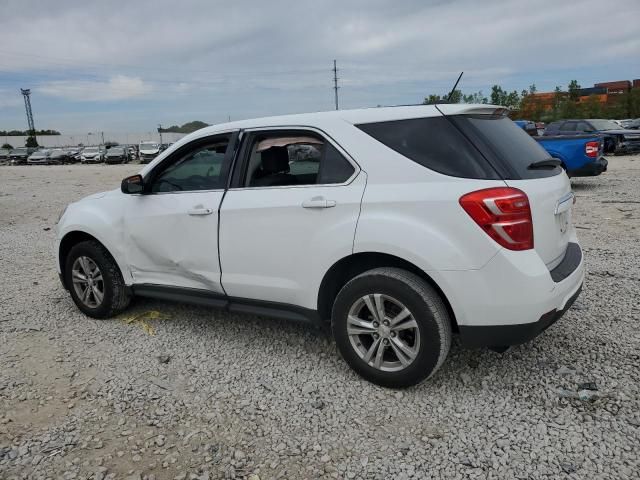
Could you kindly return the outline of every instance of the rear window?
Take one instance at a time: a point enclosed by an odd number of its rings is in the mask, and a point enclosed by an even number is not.
[[[478,179],[499,179],[498,173],[463,134],[446,118],[441,116],[425,118],[380,122],[356,125],[357,127],[380,142],[409,159],[423,166],[440,173],[451,176]],[[524,136],[528,137],[521,131]]]
[[[482,153],[498,170],[504,179],[527,179],[548,177],[558,174],[562,171],[560,167],[530,169],[529,167],[532,163],[548,159],[550,155],[530,136],[507,117],[486,115],[458,115],[448,117],[479,149]]]

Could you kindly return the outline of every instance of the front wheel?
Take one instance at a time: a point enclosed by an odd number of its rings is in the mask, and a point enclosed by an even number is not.
[[[115,261],[104,247],[96,241],[86,241],[79,243],[72,247],[65,261],[65,282],[75,303],[80,310],[87,315],[94,318],[109,318],[119,313],[127,307],[130,301],[130,297],[120,271]]]
[[[373,383],[390,388],[405,388],[416,384],[432,376],[442,365],[450,348],[452,336],[450,318],[443,300],[431,286],[415,274],[398,268],[379,268],[365,272],[349,281],[341,290],[336,298],[332,313],[332,327],[337,346],[343,358],[360,376]]]

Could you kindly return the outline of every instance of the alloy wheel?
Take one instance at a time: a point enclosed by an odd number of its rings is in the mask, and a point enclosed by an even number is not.
[[[104,282],[102,274],[97,264],[90,258],[86,256],[80,256],[74,262],[72,268],[72,277],[73,285],[76,295],[85,306],[91,308],[96,308],[100,306],[104,299]]]
[[[382,371],[392,372],[405,369],[414,361],[420,351],[420,333],[418,324],[409,309],[398,300],[390,296],[378,293],[373,293],[362,297],[355,301],[349,311],[347,321],[347,332],[351,345],[362,360],[372,367]]]

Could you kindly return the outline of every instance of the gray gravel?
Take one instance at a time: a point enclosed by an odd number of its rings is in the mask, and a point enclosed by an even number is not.
[[[640,341],[638,322],[640,315],[640,156],[610,157],[610,171],[600,177],[572,180],[577,197],[575,220],[588,262],[587,284],[580,298],[563,319],[535,341],[500,354],[463,350],[455,340],[449,359],[433,380],[406,391],[386,390],[362,381],[340,360],[334,344],[321,333],[291,323],[141,299],[121,318],[99,322],[82,316],[57,281],[52,251],[54,223],[64,204],[90,193],[118,186],[120,178],[136,171],[138,166],[0,167],[0,478],[124,479],[311,478],[533,478],[616,479],[639,478],[640,415],[639,411]],[[155,310],[161,318],[147,318]]]

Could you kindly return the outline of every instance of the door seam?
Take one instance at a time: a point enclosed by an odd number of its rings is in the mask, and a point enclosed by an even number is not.
[[[353,254],[355,250],[355,244],[358,225],[362,210],[363,201],[364,195],[366,191],[368,179],[368,175],[365,171],[361,169],[361,171],[364,175],[364,180],[365,182],[361,196],[358,213],[355,226],[353,235],[352,242],[351,254]]]

